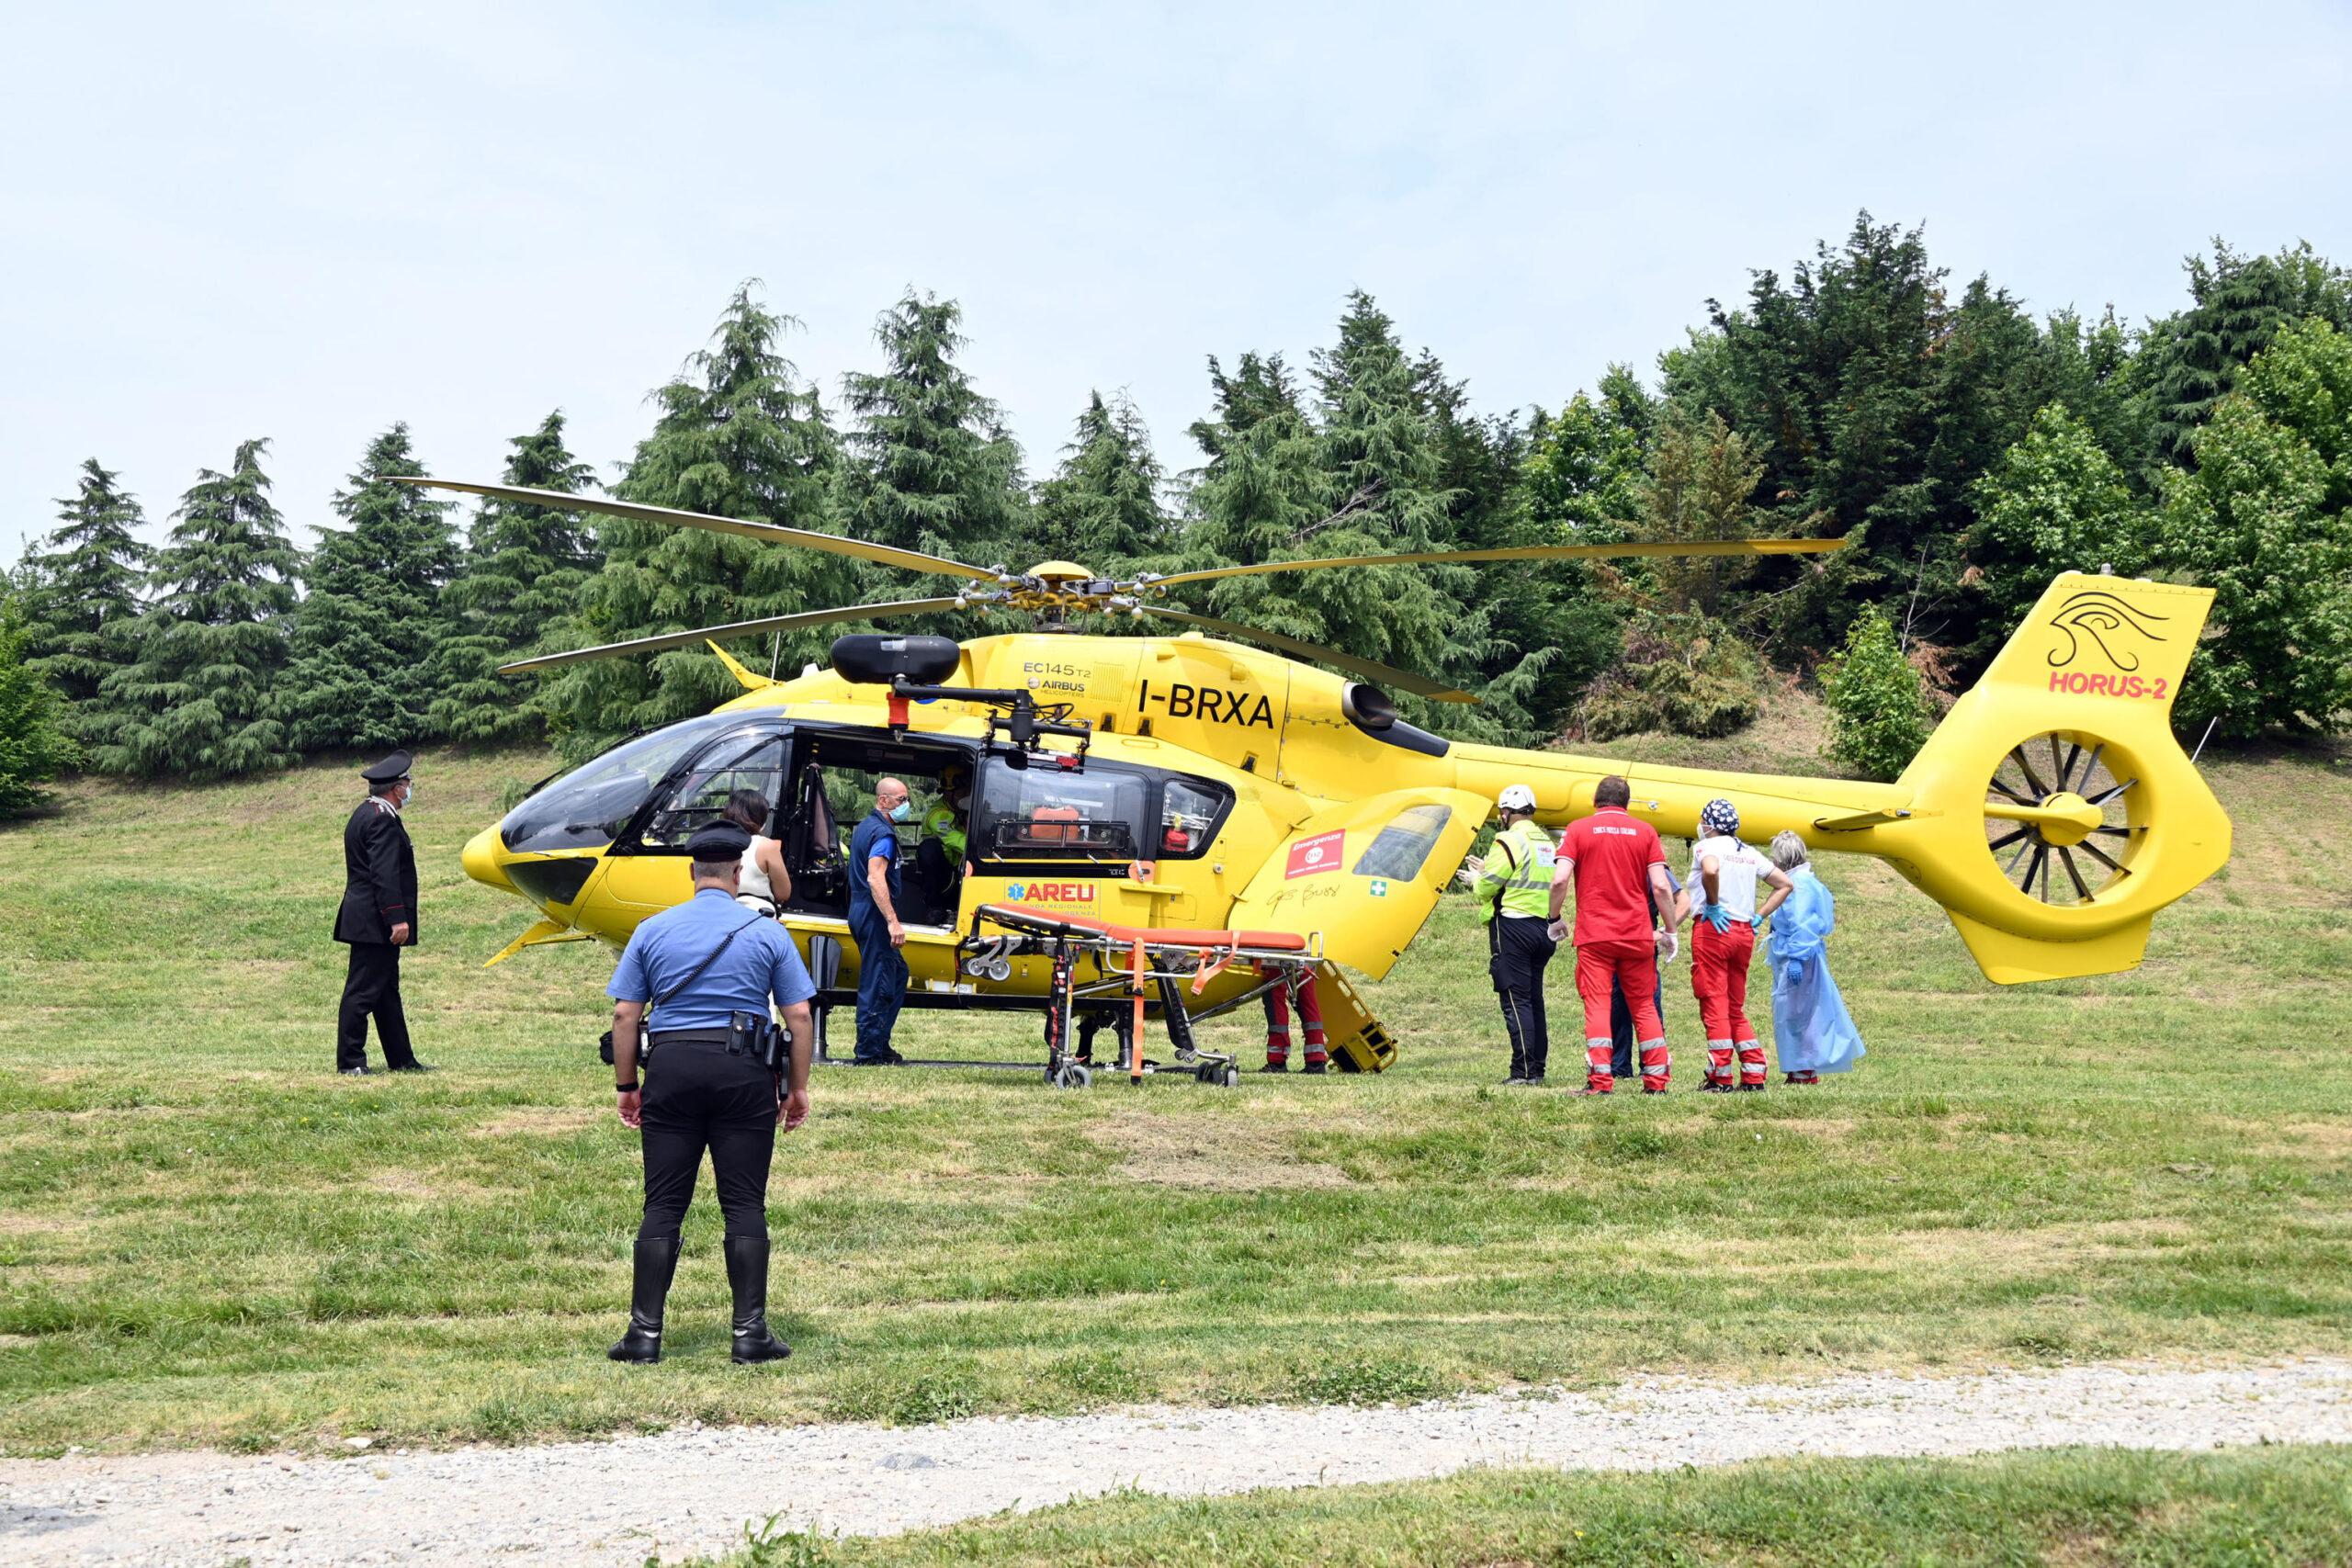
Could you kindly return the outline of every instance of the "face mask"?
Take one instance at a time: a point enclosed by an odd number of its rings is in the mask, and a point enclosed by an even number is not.
[[[889,808],[888,815],[891,821],[903,823],[911,818],[911,807],[910,802],[901,800]]]

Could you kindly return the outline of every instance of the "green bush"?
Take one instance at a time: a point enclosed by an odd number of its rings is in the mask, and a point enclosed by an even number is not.
[[[1866,606],[1852,623],[1843,650],[1823,666],[1822,683],[1832,719],[1831,754],[1874,780],[1894,780],[1923,746],[1932,728],[1932,716],[1920,675],[1905,658],[1889,620],[1874,606]]]
[[[1577,713],[1583,738],[1600,741],[1643,731],[1661,731],[1702,738],[1726,737],[1751,723],[1760,712],[1763,666],[1758,655],[1722,624],[1698,613],[1673,614],[1644,609],[1628,620],[1622,657],[1591,682]]]

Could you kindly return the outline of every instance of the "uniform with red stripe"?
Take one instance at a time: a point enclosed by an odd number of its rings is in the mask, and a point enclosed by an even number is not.
[[[1612,984],[1622,989],[1634,1019],[1645,1092],[1665,1092],[1670,1067],[1657,998],[1657,950],[1675,941],[1676,906],[1661,842],[1654,827],[1629,815],[1630,789],[1623,776],[1608,775],[1595,786],[1595,813],[1568,826],[1555,863],[1550,903],[1556,926],[1570,886],[1576,890],[1576,984],[1585,1010],[1588,1043],[1588,1095],[1613,1092],[1611,1015]]]
[[[1703,1092],[1764,1089],[1767,1075],[1764,1051],[1744,1008],[1756,931],[1790,894],[1791,879],[1764,854],[1738,840],[1739,816],[1730,801],[1719,798],[1703,807],[1688,886],[1693,905],[1692,990],[1699,1004],[1709,1059]],[[1760,880],[1771,889],[1759,907],[1756,889]]]

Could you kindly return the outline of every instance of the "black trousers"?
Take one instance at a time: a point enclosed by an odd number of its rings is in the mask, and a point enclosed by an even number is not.
[[[1612,1072],[1617,1078],[1630,1079],[1638,1075],[1637,1044],[1632,1013],[1622,986],[1612,980],[1611,1021],[1612,1046]],[[1662,1021],[1664,1015],[1662,979],[1654,998]]]
[[[1539,1079],[1546,1074],[1549,1043],[1543,976],[1557,948],[1540,919],[1507,917],[1498,912],[1488,923],[1490,942],[1490,974],[1500,1003],[1511,1045],[1511,1077]]]
[[[706,1149],[709,1152],[726,1235],[766,1239],[765,1194],[776,1132],[777,1092],[775,1076],[750,1055],[726,1054],[723,1048],[673,1042],[657,1046],[645,1068],[641,1132],[645,1196],[639,1239],[675,1239],[692,1199]]]
[[[388,1066],[401,1067],[415,1063],[403,1011],[399,977],[400,947],[387,943],[348,943],[348,969],[338,1016],[337,1065],[339,1070],[365,1066],[368,1019],[372,1016]]]

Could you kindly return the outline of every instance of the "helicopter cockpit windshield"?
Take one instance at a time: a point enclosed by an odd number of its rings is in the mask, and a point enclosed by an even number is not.
[[[690,750],[728,729],[743,726],[743,716],[721,712],[690,719],[630,740],[548,784],[516,806],[501,823],[501,837],[509,852],[548,852],[604,846],[614,841],[661,782]]]

